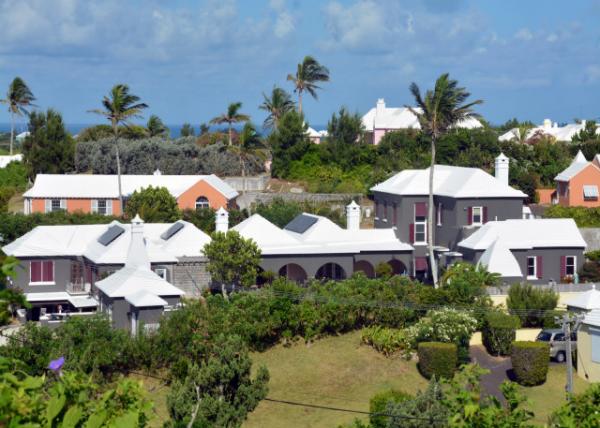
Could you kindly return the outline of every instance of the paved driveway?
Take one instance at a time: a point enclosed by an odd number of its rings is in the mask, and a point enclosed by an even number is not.
[[[508,380],[508,371],[512,369],[512,366],[510,357],[496,357],[489,355],[483,345],[475,345],[470,347],[470,355],[473,363],[476,363],[482,367],[491,371],[482,377],[481,382],[482,394],[496,396],[503,404],[505,401],[499,387],[506,380]]]

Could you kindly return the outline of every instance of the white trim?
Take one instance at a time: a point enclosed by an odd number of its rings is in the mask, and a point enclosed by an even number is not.
[[[538,275],[537,256],[528,256],[526,260],[527,265],[526,266],[526,274],[527,279],[533,280],[537,280],[538,278],[537,273]],[[531,259],[534,261],[533,266],[534,271],[533,275],[529,275],[529,260]]]
[[[41,263],[40,272],[41,277],[43,278],[43,264],[48,261],[52,263],[52,277],[55,278],[55,264],[54,260],[29,260],[29,279],[28,286],[43,286],[54,285],[56,284],[55,280],[51,281],[40,281],[34,282],[31,280],[32,272],[32,263]]]
[[[483,207],[481,206],[474,206],[472,207],[471,208],[471,225],[479,226],[483,225]],[[475,221],[475,210],[479,210],[479,221]]]
[[[578,273],[577,272],[577,256],[573,255],[566,255],[565,258],[565,276],[573,276]],[[573,269],[573,273],[568,273],[568,267],[569,265],[568,260],[569,258],[573,258],[573,265],[572,263]]]
[[[440,201],[438,204],[438,207],[436,215],[436,220],[437,226],[442,226],[442,213],[443,205]]]

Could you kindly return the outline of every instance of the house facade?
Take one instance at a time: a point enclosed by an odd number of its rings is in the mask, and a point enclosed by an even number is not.
[[[589,163],[581,151],[579,151],[570,166],[560,173],[555,177],[556,187],[556,191],[553,195],[553,200],[557,203],[563,206],[573,206],[596,207],[600,206],[599,194],[600,178],[600,158],[597,154],[594,159]]]
[[[521,138],[521,130],[518,128],[514,128],[499,136],[498,141],[518,141],[523,140],[525,141],[540,136],[545,136],[550,137],[556,141],[571,142],[573,137],[585,129],[587,124],[586,120],[576,123],[568,124],[560,126],[555,122],[548,118],[544,120],[542,125],[528,129],[524,138]],[[600,136],[600,125],[595,132]]]
[[[590,382],[600,382],[600,309],[593,309],[584,316],[577,333],[577,375]]]
[[[63,210],[69,212],[97,213],[107,215],[122,215],[123,211],[119,199],[118,175],[78,175],[56,174],[37,174],[33,187],[24,193],[24,213],[49,212]],[[222,206],[227,207],[234,207],[238,193],[224,181],[214,175],[163,175],[158,171],[153,175],[121,175],[122,192],[125,202],[135,191],[139,191],[150,186],[157,187],[165,187],[176,199],[180,209],[196,209],[208,207],[216,209]]]

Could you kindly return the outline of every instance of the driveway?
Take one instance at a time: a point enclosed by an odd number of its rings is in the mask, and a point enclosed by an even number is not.
[[[510,357],[496,357],[489,355],[483,345],[475,345],[470,347],[470,355],[473,363],[476,363],[482,367],[491,371],[481,378],[481,387],[483,395],[491,395],[497,397],[504,405],[505,401],[499,386],[506,380],[508,380],[508,371],[512,369],[512,366]]]

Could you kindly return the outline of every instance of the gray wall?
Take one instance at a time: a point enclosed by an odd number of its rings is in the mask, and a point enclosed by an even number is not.
[[[180,260],[173,268],[173,284],[185,292],[187,297],[197,297],[206,289],[210,287],[210,274],[206,271],[207,261],[205,258],[186,258]]]
[[[64,292],[71,279],[71,264],[72,260],[78,260],[75,258],[64,257],[62,258],[40,258],[22,259],[20,264],[17,268],[17,276],[14,282],[14,286],[18,287],[25,293],[36,293],[59,292]],[[50,260],[54,261],[54,285],[29,285],[30,277],[30,261],[41,261],[43,260]]]

